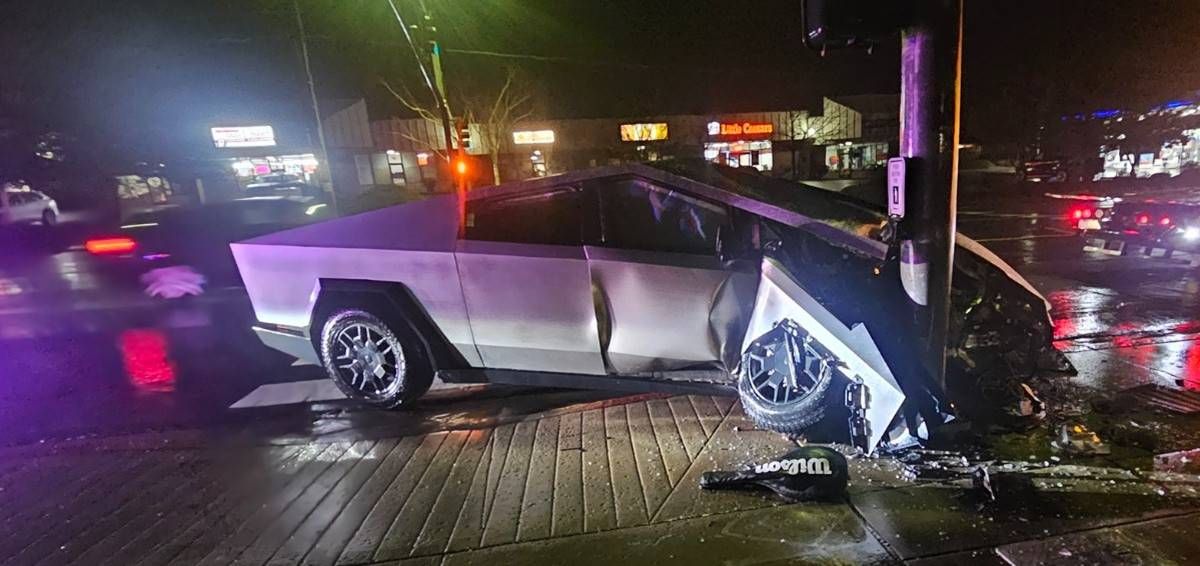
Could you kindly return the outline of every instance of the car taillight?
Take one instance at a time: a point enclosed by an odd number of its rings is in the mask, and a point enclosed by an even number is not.
[[[1083,212],[1081,209],[1077,209],[1072,212],[1072,217],[1077,220],[1082,218],[1083,216]]]
[[[1096,209],[1094,214],[1097,219],[1100,219],[1104,217],[1105,213],[1103,209]]]
[[[1162,226],[1169,226],[1173,223],[1172,222],[1170,218],[1165,216],[1160,219],[1159,224]]]
[[[1137,224],[1141,225],[1145,225],[1150,223],[1150,218],[1147,214],[1142,214],[1137,216],[1136,220]]]
[[[114,255],[130,253],[136,249],[137,245],[136,241],[130,238],[124,237],[115,237],[111,238],[102,238],[87,240],[84,245],[85,249],[90,253],[96,255]]]
[[[1091,209],[1083,209],[1082,214],[1083,218],[1091,218],[1093,215],[1093,210]]]

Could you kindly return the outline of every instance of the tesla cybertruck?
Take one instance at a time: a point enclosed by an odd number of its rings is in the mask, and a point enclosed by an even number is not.
[[[895,251],[881,236],[888,220],[883,212],[862,201],[746,170],[701,163],[668,162],[657,166],[634,164],[599,168],[474,190],[461,202],[449,194],[297,228],[231,245],[258,319],[255,332],[267,346],[322,366],[346,396],[386,409],[412,405],[437,378],[449,383],[510,383],[628,391],[737,394],[748,416],[762,427],[795,434],[824,422],[867,451],[911,442],[935,407],[963,392],[997,406],[1016,388],[1014,382],[1042,367],[1070,366],[1052,345],[1047,301],[1010,267],[979,244],[959,235],[946,387],[934,386],[915,355],[920,343],[901,288]]]

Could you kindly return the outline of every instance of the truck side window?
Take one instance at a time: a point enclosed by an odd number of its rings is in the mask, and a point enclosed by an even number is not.
[[[465,239],[470,240],[536,244],[581,246],[582,218],[582,192],[576,187],[560,187],[542,193],[468,202],[466,206]]]
[[[724,207],[699,199],[670,188],[660,186],[642,179],[628,178],[598,185],[600,196],[604,245],[615,248],[709,255],[717,253],[718,228],[729,225],[729,215]]]

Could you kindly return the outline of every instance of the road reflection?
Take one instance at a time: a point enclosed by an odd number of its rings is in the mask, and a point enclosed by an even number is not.
[[[152,393],[171,393],[175,392],[176,370],[174,362],[170,359],[167,338],[162,330],[153,328],[124,330],[117,338],[118,347],[122,357],[125,373],[133,387],[139,392]]]

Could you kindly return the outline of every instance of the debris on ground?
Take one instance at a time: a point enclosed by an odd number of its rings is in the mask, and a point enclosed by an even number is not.
[[[1032,418],[1039,421],[1045,418],[1045,405],[1033,390],[1031,386],[1026,383],[1020,383],[1019,388],[1021,393],[1021,397],[1018,406],[1020,415],[1028,418]]]
[[[1095,455],[1107,455],[1112,453],[1109,446],[1101,441],[1100,437],[1082,424],[1075,424],[1065,424],[1061,425],[1058,436],[1055,440],[1051,441],[1051,446],[1054,450],[1063,452],[1070,455],[1084,456]]]
[[[1153,459],[1154,470],[1163,472],[1196,473],[1200,473],[1200,449],[1187,450],[1160,454],[1155,455]]]
[[[995,491],[992,486],[991,480],[986,466],[981,465],[976,468],[972,475],[972,479],[973,487],[980,496],[987,501],[996,501]]]
[[[792,450],[780,457],[750,466],[743,470],[735,471],[710,471],[701,475],[700,486],[704,489],[745,489],[766,488],[790,502],[818,500],[837,500],[845,497],[848,483],[848,462],[840,452],[824,446],[806,445]]]
[[[906,466],[907,475],[910,479],[931,481],[957,479],[968,477],[974,467],[962,453],[944,450],[930,450],[918,449],[908,451],[898,455],[897,460]]]

